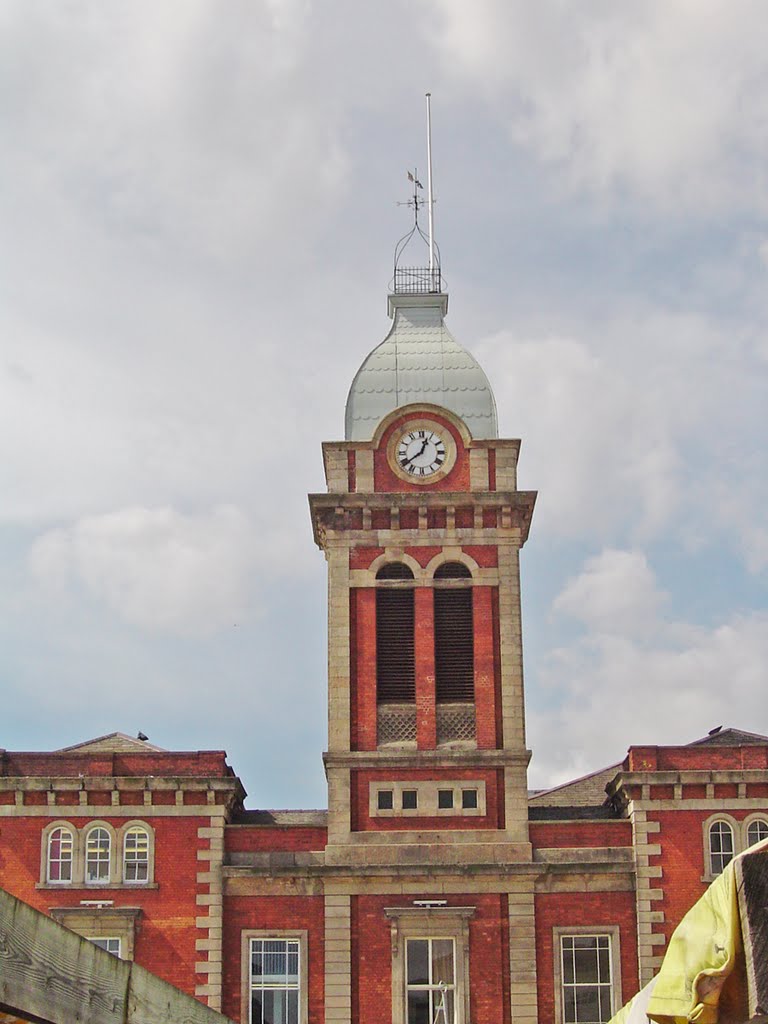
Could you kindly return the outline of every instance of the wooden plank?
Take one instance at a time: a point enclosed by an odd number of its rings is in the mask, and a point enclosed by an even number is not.
[[[228,1024],[227,1019],[137,965],[123,961],[101,949],[0,889],[0,1011],[47,1024],[162,1024]]]
[[[80,1024],[104,1024],[125,1018],[130,970],[130,965],[103,951],[5,892],[0,892],[0,1005],[19,1015],[30,1014],[53,1024],[66,1020]]]
[[[162,981],[145,969],[134,964],[132,968],[129,991],[127,1024],[158,1024],[158,1022],[173,1022],[173,1024],[232,1024],[228,1019],[172,986]]]

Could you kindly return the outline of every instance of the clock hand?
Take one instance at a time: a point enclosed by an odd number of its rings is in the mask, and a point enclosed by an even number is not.
[[[421,449],[412,456],[403,462],[401,462],[401,466],[405,467],[411,463],[415,459],[421,456],[425,451],[429,444],[429,439],[425,438],[422,443]]]

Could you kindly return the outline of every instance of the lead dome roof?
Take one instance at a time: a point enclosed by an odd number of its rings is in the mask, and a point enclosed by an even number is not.
[[[486,375],[473,356],[456,341],[444,324],[448,296],[444,293],[411,295],[395,294],[389,296],[389,309],[394,318],[390,333],[366,358],[354,378],[347,399],[345,415],[345,437],[348,441],[371,440],[377,426],[385,416],[398,408],[417,403],[429,403],[450,410],[464,421],[474,438],[492,438],[497,436],[497,421],[495,399]]]

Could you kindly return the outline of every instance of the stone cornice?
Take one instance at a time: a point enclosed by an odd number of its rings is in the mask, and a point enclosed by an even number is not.
[[[168,776],[158,777],[149,775],[140,777],[118,776],[0,776],[0,792],[15,791],[47,791],[68,792],[85,790],[94,792],[159,790],[174,791],[178,790],[204,792],[208,791],[227,792],[239,795],[242,788],[237,778]]]
[[[495,860],[464,860],[451,863],[435,863],[427,851],[422,860],[411,860],[407,863],[395,862],[391,856],[387,862],[365,863],[357,859],[326,864],[324,853],[269,854],[265,853],[251,854],[249,864],[225,865],[222,869],[225,893],[238,894],[246,892],[250,881],[322,882],[323,879],[351,877],[357,879],[405,879],[416,884],[422,881],[433,883],[435,879],[460,879],[466,888],[469,878],[478,877],[497,881],[499,890],[503,892],[510,879],[529,877],[545,887],[547,878],[566,878],[570,876],[589,876],[596,880],[610,876],[634,877],[636,868],[631,856],[606,849],[595,855],[593,850],[582,849],[566,851],[573,858],[556,861],[534,861],[502,862]]]
[[[367,450],[376,450],[379,445],[378,440],[353,440],[349,441],[323,441],[321,447],[323,452],[335,450],[344,451]],[[474,438],[468,443],[468,448],[484,448],[498,450],[507,449],[519,452],[521,445],[521,439]],[[445,409],[439,409],[440,413],[445,413]],[[430,411],[436,407],[428,407]]]
[[[0,794],[14,793],[13,803],[0,802],[0,816],[33,816],[57,814],[65,816],[89,814],[95,815],[144,816],[150,813],[166,813],[172,815],[199,813],[228,815],[242,806],[246,793],[237,777],[204,777],[52,776],[0,776]],[[142,803],[136,803],[136,797],[129,801],[127,794],[142,794]],[[159,794],[174,793],[173,803],[169,803],[167,797],[161,800]],[[44,804],[35,794],[45,794]]]
[[[531,757],[531,751],[526,749],[518,750],[500,749],[443,750],[438,748],[431,750],[410,749],[406,750],[379,749],[375,751],[357,751],[338,753],[323,752],[324,768],[387,769],[398,767],[415,768],[451,768],[494,769],[509,766],[527,766]]]
[[[611,798],[629,787],[689,785],[744,784],[768,782],[768,769],[746,769],[740,768],[735,770],[717,769],[701,769],[667,770],[632,772],[620,772],[606,787],[606,791]]]
[[[388,537],[392,543],[418,540],[444,544],[453,540],[488,542],[496,538],[513,536],[521,547],[527,540],[537,493],[529,491],[472,491],[452,492],[430,491],[432,492],[332,493],[309,494],[309,500],[315,542],[323,550],[330,539],[341,535],[350,541],[380,543],[383,537]],[[476,513],[474,526],[448,529],[444,526],[429,528],[426,523],[427,510],[443,509],[451,514],[458,508],[472,508]],[[418,527],[400,529],[398,525],[400,511],[415,508],[426,521]],[[372,509],[389,510],[391,523],[389,528],[372,527]],[[482,512],[495,509],[498,513],[498,524],[485,527],[482,523]]]

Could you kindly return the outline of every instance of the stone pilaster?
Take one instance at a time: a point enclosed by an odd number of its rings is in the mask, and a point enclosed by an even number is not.
[[[349,553],[347,544],[340,542],[329,542],[327,548],[328,570],[328,715],[328,749],[330,753],[348,752],[350,748],[350,653],[349,649],[350,629],[349,606]]]
[[[348,753],[350,749],[350,626],[349,603],[350,598],[349,551],[345,542],[329,542],[327,550],[329,580],[328,593],[328,750],[330,755]],[[328,825],[329,843],[338,842],[348,838],[350,830],[349,769],[328,767],[329,811]]]
[[[325,1024],[351,1024],[351,897],[347,894],[335,894],[330,892],[325,894]]]
[[[536,945],[534,899],[534,884],[532,878],[525,886],[508,894],[509,906],[510,991],[511,1017],[514,1024],[537,1024],[538,1011],[537,1005]]]
[[[474,448],[469,450],[470,488],[473,491],[487,491],[489,487],[488,456],[488,450],[484,448]]]
[[[500,651],[500,658],[502,701],[502,719],[504,748],[518,750],[525,747],[522,642],[519,569],[519,552],[512,543],[500,541],[498,547]]]

